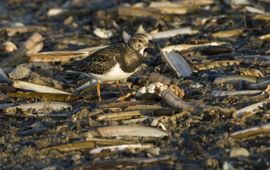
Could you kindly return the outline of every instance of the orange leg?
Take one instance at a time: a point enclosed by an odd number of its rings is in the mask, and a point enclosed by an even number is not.
[[[101,97],[100,88],[100,80],[98,80],[97,83],[96,89],[97,91],[98,101],[101,101]]]
[[[119,88],[119,92],[120,91],[122,95],[125,95],[120,86],[119,81],[118,79],[116,82],[115,80],[115,85]]]

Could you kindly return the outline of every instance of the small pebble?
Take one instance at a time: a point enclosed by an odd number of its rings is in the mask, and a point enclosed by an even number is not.
[[[5,52],[10,53],[17,50],[17,46],[12,42],[10,41],[8,41],[4,42],[2,45],[1,43],[0,50]]]
[[[225,170],[234,170],[234,168],[230,163],[226,161],[227,162],[224,162],[222,169]]]
[[[113,36],[113,32],[111,30],[107,30],[98,28],[96,28],[93,33],[100,38],[105,39],[107,39]]]
[[[239,156],[248,157],[250,155],[247,149],[243,148],[233,148],[230,153],[230,157],[241,157]]]
[[[213,158],[209,158],[206,160],[206,164],[208,168],[209,167],[217,168],[219,164],[218,160],[217,160]]]

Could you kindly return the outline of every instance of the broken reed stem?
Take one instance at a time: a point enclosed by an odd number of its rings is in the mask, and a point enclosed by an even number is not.
[[[20,48],[16,51],[9,57],[3,60],[0,64],[1,67],[15,66],[24,62],[28,61],[28,57],[26,57],[27,53],[31,52],[30,53],[39,51],[42,49],[43,45],[42,41],[43,39],[42,35],[38,33],[34,33],[33,35],[29,37],[27,41],[23,42],[20,46]]]
[[[269,123],[259,126],[246,129],[235,132],[231,134],[231,137],[238,139],[250,137],[255,136],[261,134],[269,134],[270,130],[270,123]]]

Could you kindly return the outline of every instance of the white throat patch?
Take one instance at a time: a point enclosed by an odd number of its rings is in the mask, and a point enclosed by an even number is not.
[[[145,48],[144,48],[140,50],[139,53],[143,56]]]

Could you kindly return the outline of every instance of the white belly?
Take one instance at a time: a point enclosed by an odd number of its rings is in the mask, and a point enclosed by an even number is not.
[[[125,79],[132,75],[135,72],[127,73],[123,72],[121,69],[119,64],[118,63],[113,67],[111,68],[109,72],[106,73],[101,75],[102,74],[95,74],[91,73],[90,75],[95,79],[103,81],[115,81]]]

